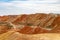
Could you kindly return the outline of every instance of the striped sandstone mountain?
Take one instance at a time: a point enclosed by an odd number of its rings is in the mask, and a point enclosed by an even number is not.
[[[38,13],[36,14],[32,14],[26,15],[28,14],[19,15],[15,16],[17,15],[10,16],[12,15],[8,16],[4,16],[0,17],[0,22],[7,22],[13,25],[11,26],[14,27],[14,30],[20,33],[27,34],[34,34],[47,33],[60,33],[60,14],[48,14],[42,13]]]

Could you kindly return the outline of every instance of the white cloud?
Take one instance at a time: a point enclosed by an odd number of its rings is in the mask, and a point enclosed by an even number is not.
[[[42,4],[30,3],[31,2],[27,3],[28,2],[24,3],[19,3],[21,2],[17,3],[16,2],[15,6],[18,7],[29,9],[32,9],[29,11],[33,10],[33,12],[50,12],[59,13],[60,11],[60,4]],[[27,9],[27,11],[28,11],[28,10]]]
[[[60,1],[58,0],[25,0],[28,1]],[[15,1],[25,1],[23,0],[12,0]]]
[[[28,3],[33,4],[31,3],[36,3],[40,4],[41,3],[45,4],[48,3],[46,4],[51,3],[59,3],[59,1],[11,1],[14,3],[26,3],[24,4]]]
[[[45,1],[60,1],[58,0],[42,0]]]
[[[0,2],[0,6],[10,6],[14,4],[12,3],[4,2]]]
[[[0,15],[1,15],[5,14],[3,15],[7,14],[5,15],[12,14],[18,14],[27,13],[25,14],[31,13],[35,13],[39,12],[40,14],[40,12],[47,13],[51,13],[49,12],[56,13],[60,13],[60,4],[38,4],[35,2],[31,2],[33,3],[26,1],[28,2],[23,3],[25,2],[21,1],[17,2],[19,1],[15,2],[16,1],[7,3],[6,2],[4,3],[0,3],[0,7],[1,5],[0,10]]]

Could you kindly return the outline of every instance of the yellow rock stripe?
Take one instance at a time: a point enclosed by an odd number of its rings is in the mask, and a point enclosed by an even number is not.
[[[10,31],[3,34],[0,34],[0,40],[23,40],[24,36],[23,38],[24,34],[21,34],[17,32],[13,31]]]

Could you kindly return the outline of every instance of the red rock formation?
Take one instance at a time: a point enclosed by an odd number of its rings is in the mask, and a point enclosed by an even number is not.
[[[60,15],[56,14],[36,14],[24,15],[26,14],[22,15],[12,16],[4,16],[0,17],[0,22],[5,22],[6,21],[11,23],[11,25],[12,23],[14,28],[15,26],[15,30],[16,28],[20,30],[17,30],[19,32],[25,34],[34,34],[47,33],[60,33]],[[17,27],[22,27],[20,29]],[[24,25],[24,27],[22,26],[19,25]],[[13,21],[12,22],[12,20],[13,20]]]

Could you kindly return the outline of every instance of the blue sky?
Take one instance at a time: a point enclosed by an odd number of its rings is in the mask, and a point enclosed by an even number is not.
[[[60,13],[60,0],[0,0],[0,15],[7,15],[11,14],[9,15],[18,14],[25,14],[38,13]]]
[[[0,0],[1,1],[27,1],[25,0]]]
[[[6,2],[11,1],[13,0],[0,0],[2,2]]]
[[[55,3],[60,3],[60,0],[0,0],[0,2],[5,2],[16,1],[58,1]]]

